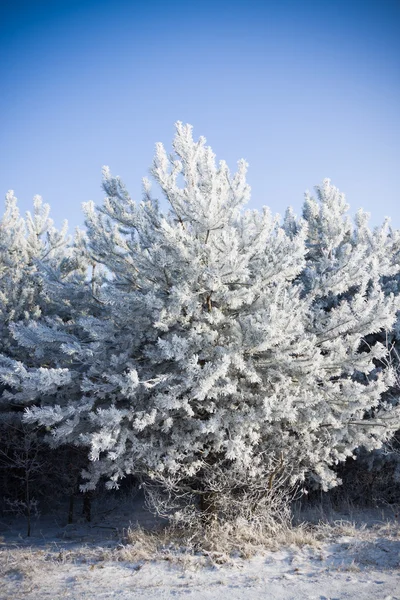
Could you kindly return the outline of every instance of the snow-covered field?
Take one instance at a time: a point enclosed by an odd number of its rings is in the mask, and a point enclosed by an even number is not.
[[[281,599],[307,598],[323,599],[348,598],[391,599],[400,598],[400,571],[395,568],[398,564],[400,541],[377,540],[376,544],[361,545],[351,538],[343,537],[333,544],[321,544],[320,549],[284,549],[246,560],[236,559],[230,565],[200,566],[184,560],[175,564],[166,561],[146,562],[119,562],[101,561],[89,564],[78,561],[71,562],[41,561],[42,557],[35,557],[35,550],[26,562],[14,551],[6,558],[1,590],[1,599],[22,598],[30,599],[87,598],[107,599],[116,598],[121,600],[139,598],[155,600],[190,597],[200,600],[219,598],[258,600],[262,598]]]
[[[378,511],[359,512],[352,521],[339,520],[316,527],[304,537],[305,544],[281,544],[247,558],[236,556],[230,557],[218,552],[205,553],[172,549],[165,547],[158,551],[154,558],[139,537],[133,543],[121,542],[121,538],[115,527],[115,522],[125,516],[98,518],[90,525],[83,524],[59,526],[47,518],[39,520],[35,525],[32,537],[28,539],[19,534],[16,522],[2,523],[3,534],[0,549],[0,600],[45,599],[57,600],[61,598],[107,600],[113,598],[121,600],[135,599],[162,600],[168,598],[189,598],[204,600],[219,598],[251,600],[272,599],[364,599],[391,600],[400,599],[400,529],[396,514],[389,518]]]

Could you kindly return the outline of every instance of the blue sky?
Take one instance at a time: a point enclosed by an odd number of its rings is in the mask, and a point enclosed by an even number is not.
[[[2,86],[0,97],[0,194],[14,188],[23,212],[31,207],[33,194],[41,194],[50,205],[57,225],[66,217],[72,227],[83,223],[81,203],[91,199],[100,203],[104,195],[100,186],[101,165],[106,164],[125,181],[133,197],[140,199],[142,177],[147,175],[157,140],[170,148],[176,120],[192,123],[195,136],[204,135],[218,157],[226,159],[232,170],[242,156],[250,163],[248,180],[252,188],[251,209],[267,205],[281,214],[289,204],[300,213],[304,192],[328,176],[345,193],[354,213],[359,206],[371,212],[373,225],[390,215],[394,226],[400,228],[400,203],[398,179],[400,169],[400,2],[396,0],[246,0],[149,1],[0,0],[0,71]]]

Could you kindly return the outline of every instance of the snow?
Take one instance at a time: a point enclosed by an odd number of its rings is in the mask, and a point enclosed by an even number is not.
[[[338,557],[337,564],[317,563],[320,559],[289,551],[283,551],[278,553],[245,561],[236,561],[234,565],[217,568],[204,568],[197,570],[184,570],[175,565],[152,562],[141,565],[124,563],[110,564],[99,564],[94,567],[86,565],[57,565],[32,577],[27,589],[19,571],[9,573],[4,580],[6,598],[91,598],[105,599],[116,598],[121,600],[137,598],[152,600],[158,599],[191,597],[200,600],[221,598],[257,600],[263,598],[278,599],[313,598],[321,600],[339,598],[373,598],[380,599],[398,598],[400,593],[400,573],[377,568],[355,571],[350,564]]]
[[[23,522],[11,521],[1,523],[3,535],[0,547],[0,600],[72,599],[121,600],[141,599],[156,600],[175,598],[247,600],[272,600],[307,599],[312,600],[359,599],[400,600],[400,527],[396,517],[389,519],[377,511],[358,511],[356,520],[352,522],[338,521],[316,527],[313,542],[305,545],[281,545],[248,558],[233,556],[228,557],[221,552],[185,552],[184,548],[157,554],[156,559],[136,546],[121,542],[121,536],[114,524],[126,520],[126,513],[103,517],[99,513],[92,524],[79,523],[62,527],[47,516],[36,521],[31,538],[25,538],[18,532],[23,530]],[[135,516],[151,522],[146,514],[135,511]]]
[[[394,568],[399,564],[400,542],[367,548],[359,552],[349,552],[347,543],[323,544],[320,550],[300,549],[284,549],[246,560],[236,559],[229,565],[198,567],[196,563],[183,565],[157,561],[138,563],[123,562],[119,563],[99,562],[95,564],[51,562],[42,569],[36,570],[27,577],[21,569],[10,568],[3,580],[2,598],[70,598],[127,599],[140,598],[149,600],[190,597],[202,600],[221,598],[257,600],[263,598],[277,599],[314,598],[319,600],[341,598],[359,598],[394,599],[400,597],[400,572]]]

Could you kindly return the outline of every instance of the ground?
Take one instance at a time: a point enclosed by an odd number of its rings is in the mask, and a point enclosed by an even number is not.
[[[28,538],[23,535],[24,522],[20,519],[1,520],[2,534],[0,548],[0,600],[70,599],[123,600],[133,599],[162,600],[169,598],[192,598],[196,600],[227,599],[231,600],[348,599],[400,600],[400,528],[395,510],[359,510],[342,514],[331,514],[329,519],[317,519],[297,531],[294,536],[268,543],[267,547],[245,556],[235,553],[229,556],[222,551],[206,551],[168,546],[165,542],[157,545],[158,533],[147,534],[136,525],[154,525],[141,509],[135,509],[135,520],[128,534],[115,525],[127,519],[127,512],[103,514],[99,510],[90,524],[80,522],[66,526],[53,515],[40,518],[34,524],[32,537]]]

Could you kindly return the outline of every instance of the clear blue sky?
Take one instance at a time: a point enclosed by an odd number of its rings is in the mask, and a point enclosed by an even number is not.
[[[400,0],[173,0],[161,2],[157,0],[50,0],[0,0],[0,60],[1,82],[0,107],[0,194],[14,188],[23,212],[31,207],[33,194],[41,194],[50,205],[57,224],[67,217],[72,227],[83,223],[80,204],[90,199],[101,203],[100,171],[103,164],[122,177],[134,197],[140,198],[141,180],[151,164],[155,142],[162,141],[170,149],[176,119],[193,124],[195,136],[204,135],[218,157],[226,159],[232,170],[241,156],[250,163],[248,179],[252,187],[251,208],[267,205],[281,214],[289,204],[299,213],[305,192],[327,176],[345,193],[353,210],[361,206],[371,212],[374,225],[391,215],[394,226],[400,228]]]

